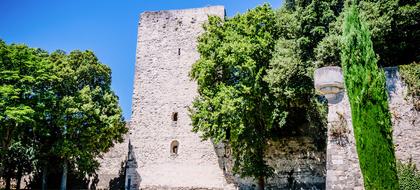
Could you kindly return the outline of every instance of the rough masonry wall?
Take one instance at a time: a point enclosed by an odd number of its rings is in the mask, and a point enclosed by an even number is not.
[[[267,189],[325,189],[325,181],[326,171],[325,164],[326,158],[325,149],[320,150],[314,145],[316,144],[311,137],[301,136],[297,136],[293,137],[285,137],[280,140],[274,142],[270,142],[266,158],[268,164],[274,168],[274,176],[267,181]]]
[[[328,119],[327,146],[327,162],[326,169],[327,167],[326,188],[328,190],[356,189],[363,189],[363,181],[357,155],[354,132],[352,125],[350,106],[347,93],[342,92],[337,95],[337,100],[333,103],[329,103]],[[332,135],[334,129],[338,129],[339,128],[344,129],[343,134]]]
[[[265,157],[267,164],[274,168],[274,175],[266,180],[266,185],[265,189],[269,190],[288,189],[325,189],[326,170],[325,165],[326,158],[325,149],[319,151],[315,144],[313,138],[303,135],[297,135],[293,136],[285,136],[278,140],[269,142]],[[221,143],[216,146],[216,151],[219,158],[219,164],[223,170],[227,182],[233,184],[240,190],[251,190],[256,189],[257,185],[256,181],[251,178],[242,178],[238,175],[233,174],[232,171],[233,163],[230,149]]]
[[[412,103],[412,98],[407,93],[407,88],[401,78],[397,67],[391,67],[385,69],[386,81],[389,97],[389,106],[392,117],[393,129],[393,138],[397,160],[398,159],[407,162],[411,157],[419,170],[420,168],[420,112],[415,109]]]
[[[190,80],[188,76],[191,66],[199,57],[196,47],[197,43],[196,38],[203,32],[202,25],[207,19],[207,15],[224,16],[224,8],[220,6],[203,8],[171,11],[146,12],[141,15],[139,25],[132,110],[133,110],[129,133],[124,143],[115,145],[101,160],[98,188],[109,188],[110,183],[117,178],[122,162],[126,159],[128,150],[128,139],[130,139],[137,159],[139,180],[131,182],[140,184],[141,189],[232,189],[234,183],[241,189],[253,189],[257,186],[252,179],[240,177],[231,173],[232,161],[223,144],[214,145],[211,141],[201,141],[198,134],[191,132],[191,123],[188,113],[188,108],[196,94],[196,83]],[[267,181],[267,189],[290,189],[294,187],[306,189],[363,189],[363,182],[358,162],[352,125],[350,108],[347,95],[341,92],[334,102],[329,103],[327,152],[316,150],[310,137],[287,137],[275,142],[271,142],[266,158],[268,162],[275,170],[275,176]],[[419,112],[414,109],[396,68],[386,68],[387,86],[390,97],[390,109],[392,117],[397,158],[406,161],[411,157],[420,168],[420,125]],[[332,135],[334,127],[346,125],[346,132],[340,137]],[[177,154],[171,154],[171,145],[173,141],[178,141]],[[177,113],[177,121],[173,121],[173,113]]]
[[[197,37],[203,32],[202,25],[207,19],[209,15],[216,15],[223,18],[225,13],[223,6],[215,6],[202,8],[170,11],[146,12],[141,14],[138,32],[134,90],[132,108],[132,121],[131,139],[138,162],[138,172],[141,178],[140,187],[144,189],[163,188],[181,189],[186,188],[203,188],[226,189],[227,184],[222,170],[219,166],[213,144],[209,141],[201,141],[199,134],[191,132],[192,126],[187,110],[197,93],[196,83],[190,80],[188,74],[192,65],[199,57],[197,50]],[[177,154],[171,154],[171,144],[174,140],[178,142]],[[177,113],[177,121],[173,121],[173,113]]]

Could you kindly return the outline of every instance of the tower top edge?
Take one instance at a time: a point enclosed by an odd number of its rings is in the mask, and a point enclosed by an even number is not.
[[[200,7],[195,8],[179,9],[166,10],[152,11],[145,11],[140,14],[141,17],[150,15],[163,14],[167,13],[176,14],[190,13],[199,12],[206,13],[210,13],[214,11],[218,11],[219,10],[224,12],[225,10],[224,6],[222,5],[216,5],[212,6]]]

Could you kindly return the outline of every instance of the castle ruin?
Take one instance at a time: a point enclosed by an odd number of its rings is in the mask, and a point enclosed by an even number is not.
[[[231,173],[232,161],[227,147],[222,144],[215,144],[210,141],[202,141],[197,133],[192,132],[188,109],[197,94],[197,84],[188,77],[191,66],[199,57],[197,50],[197,38],[203,31],[202,25],[207,21],[208,15],[225,16],[224,6],[213,6],[209,7],[180,10],[149,12],[142,13],[139,21],[131,121],[128,126],[129,130],[124,143],[118,144],[100,160],[101,167],[98,173],[99,182],[97,188],[112,189],[120,174],[125,173],[124,184],[126,189],[254,189],[256,183],[250,179],[244,179]],[[327,146],[326,150],[320,150],[315,147],[314,139],[306,135],[292,135],[275,142],[271,142],[266,155],[267,163],[275,168],[275,177],[267,179],[267,189],[363,189],[363,182],[358,163],[351,123],[350,107],[344,87],[339,85],[342,81],[341,70],[337,68],[327,68],[324,72],[315,73],[315,81],[322,83],[325,78],[338,82],[336,91],[332,90],[326,95],[329,100]],[[386,70],[388,91],[390,92],[390,107],[393,118],[395,143],[397,158],[404,160],[411,158],[420,166],[420,120],[417,112],[405,97],[405,88],[395,67]],[[336,125],[347,125],[344,136],[337,138],[332,131]]]

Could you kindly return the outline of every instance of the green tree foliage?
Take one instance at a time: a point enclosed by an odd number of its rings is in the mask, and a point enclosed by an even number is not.
[[[340,49],[338,48],[340,45],[340,36],[339,36],[335,34],[331,34],[331,35],[326,36],[317,46],[315,50],[316,64],[315,66],[318,68],[328,66],[339,66],[341,62],[340,57]]]
[[[34,153],[35,144],[32,139],[34,130],[35,118],[39,117],[39,108],[42,104],[38,101],[44,92],[42,88],[42,83],[48,83],[52,78],[48,72],[51,67],[47,59],[49,54],[39,49],[30,48],[23,45],[7,45],[0,39],[0,92],[1,96],[0,103],[0,134],[1,138],[0,155],[0,174],[7,180],[6,189],[10,188],[10,178],[19,178],[31,169]]]
[[[122,111],[118,103],[118,98],[111,89],[111,72],[109,67],[100,63],[92,51],[79,52],[81,51],[74,51],[67,55],[62,52],[56,52],[52,54],[52,60],[55,65],[55,71],[57,74],[58,80],[55,86],[57,101],[55,106],[56,112],[52,113],[52,123],[55,123],[51,128],[55,134],[55,140],[52,144],[52,154],[63,161],[63,182],[66,181],[65,176],[67,167],[77,168],[80,173],[85,175],[91,174],[98,168],[99,164],[95,159],[100,153],[108,151],[116,141],[122,142],[122,134],[128,132],[122,117]]]
[[[354,129],[358,156],[361,169],[363,175],[364,183],[366,189],[399,189],[394,150],[392,139],[392,127],[391,118],[388,107],[384,72],[378,68],[376,56],[374,52],[370,34],[366,25],[359,17],[359,13],[356,6],[353,3],[345,13],[343,29],[343,46],[341,55],[345,81],[351,107],[352,117],[352,121]]]
[[[360,15],[366,22],[366,24],[371,33],[374,50],[379,57],[378,62],[380,66],[389,66],[407,64],[420,61],[420,25],[419,21],[420,13],[420,2],[415,0],[376,0],[370,1],[364,0],[360,0],[357,5],[360,10]],[[316,55],[319,66],[334,65],[340,65],[335,61],[340,59],[339,51],[340,47],[339,40],[335,37],[341,35],[341,28],[343,21],[343,12],[341,12],[329,26],[329,32],[325,38],[319,43],[316,51]],[[342,7],[342,4],[337,4],[337,6]]]
[[[286,39],[291,39],[296,40],[297,52],[301,61],[314,61],[315,55],[315,48],[319,43],[329,32],[331,23],[336,21],[337,16],[341,13],[343,2],[345,0],[322,0],[318,1],[306,0],[299,0],[286,1],[285,6],[281,7],[277,13],[277,19],[278,27],[280,28],[281,36]]]
[[[276,16],[278,26],[280,30],[280,36],[276,43],[275,50],[273,53],[273,57],[270,61],[269,69],[264,80],[268,82],[270,90],[276,98],[274,117],[285,117],[284,122],[278,126],[292,129],[305,123],[309,124],[312,130],[312,134],[317,142],[318,147],[325,147],[326,125],[326,105],[321,103],[316,96],[313,86],[312,73],[313,75],[315,57],[314,50],[317,44],[325,35],[328,31],[328,24],[334,20],[334,16],[337,11],[335,7],[340,2],[322,1],[290,1],[278,11]]]
[[[374,46],[375,53],[379,55],[379,64],[385,66],[405,64],[409,64],[415,61],[420,61],[420,25],[419,21],[420,15],[420,2],[415,0],[378,0],[374,1],[361,1],[359,5],[361,15],[366,21],[368,27],[372,34],[373,48]]]
[[[278,34],[275,19],[275,14],[269,5],[262,5],[241,15],[237,15],[225,21],[217,17],[209,17],[208,23],[204,25],[205,32],[199,39],[198,51],[201,55],[199,60],[194,64],[190,73],[191,77],[198,82],[198,89],[199,95],[193,102],[191,113],[193,131],[200,132],[205,139],[211,139],[217,142],[226,141],[230,144],[234,158],[234,171],[244,176],[249,176],[258,179],[259,187],[264,188],[264,178],[272,175],[273,169],[269,167],[264,159],[264,153],[273,128],[284,120],[285,115],[274,117],[274,98],[269,90],[268,83],[263,80],[268,67]]]
[[[0,174],[7,179],[14,178],[18,179],[27,172],[32,172],[37,176],[40,171],[45,179],[49,172],[62,172],[65,177],[68,170],[82,177],[93,174],[99,165],[95,158],[107,151],[116,142],[121,142],[123,134],[127,132],[122,115],[122,111],[118,104],[118,98],[111,89],[111,72],[109,68],[101,63],[91,51],[74,51],[67,55],[61,51],[54,52],[50,56],[47,52],[22,45],[7,45],[0,40],[0,123],[1,145]],[[57,169],[51,163],[62,162]]]

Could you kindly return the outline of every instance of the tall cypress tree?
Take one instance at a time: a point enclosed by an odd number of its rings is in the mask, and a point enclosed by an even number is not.
[[[343,29],[343,45],[341,57],[346,87],[348,92],[351,108],[353,126],[355,131],[356,144],[359,161],[364,180],[365,189],[399,189],[394,150],[392,140],[392,126],[390,114],[388,108],[385,79],[384,72],[378,68],[376,56],[373,48],[370,34],[366,25],[359,17],[359,12],[353,3],[346,11]]]

